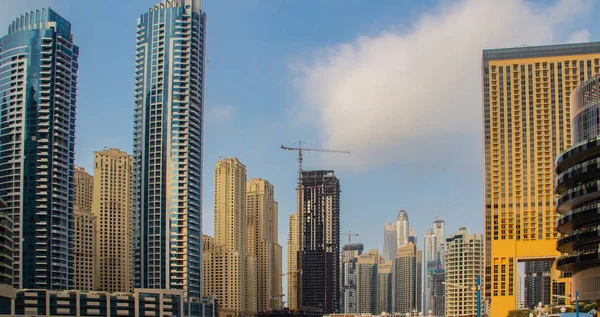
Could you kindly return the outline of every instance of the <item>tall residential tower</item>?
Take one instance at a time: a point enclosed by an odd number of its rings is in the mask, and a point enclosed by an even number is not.
[[[95,273],[95,279],[100,290],[111,292],[133,292],[132,277],[132,196],[133,164],[131,155],[117,149],[105,149],[94,153],[94,190],[92,211],[97,219],[98,227],[98,235],[95,247],[97,269]]]
[[[281,260],[281,256],[276,257],[278,242],[277,222],[278,216],[277,203],[274,199],[274,186],[267,181],[259,178],[255,178],[247,182],[246,189],[247,249],[248,255],[256,258],[256,299],[257,311],[266,311],[275,309],[279,298],[282,295],[280,290],[281,286],[276,284],[277,277],[281,276],[282,272],[277,269],[277,262]]]
[[[301,203],[300,220],[301,248],[298,259],[301,279],[300,303],[299,308],[304,309],[317,309],[326,314],[340,311],[340,285],[339,281],[340,259],[340,182],[332,170],[318,170],[316,171],[303,171],[301,177]]]
[[[483,242],[482,235],[470,233],[467,228],[460,228],[458,232],[446,239],[447,250],[446,255],[446,269],[445,282],[456,285],[476,285],[477,277],[483,275],[484,268],[483,263]],[[462,288],[449,285],[445,286],[445,316],[476,316],[477,306],[477,299],[476,292],[468,288]],[[501,271],[508,271],[512,267],[502,266]],[[483,312],[483,301],[481,304]]]
[[[490,301],[490,316],[502,316],[515,307],[516,294],[514,285],[518,275],[515,269],[520,259],[555,259],[559,254],[556,249],[557,234],[554,229],[557,217],[554,191],[554,159],[571,145],[571,112],[569,94],[580,84],[600,71],[600,42],[586,43],[484,50],[482,64],[483,89],[484,171],[484,213],[486,256],[485,278],[486,296]],[[558,275],[553,268],[553,282],[559,288],[568,288],[569,282]],[[506,267],[507,271],[496,271],[495,267]]]
[[[188,299],[201,299],[202,213],[203,143],[206,35],[206,14],[200,10],[200,0],[173,0],[160,2],[141,15],[137,22],[135,82],[133,178],[134,196],[133,200],[134,222],[134,286],[142,288],[184,289]]]
[[[216,295],[220,310],[220,316],[237,316],[256,313],[257,303],[257,283],[258,279],[256,275],[257,265],[254,250],[248,261],[247,211],[246,213],[247,192],[246,167],[237,158],[227,158],[216,163],[214,184],[215,188],[214,239],[208,237],[204,238],[205,245],[211,245],[210,249],[204,250],[204,279],[212,282],[204,288],[208,295]],[[251,243],[251,248],[256,248],[255,244]],[[254,231],[252,235],[260,233]],[[265,283],[264,287],[271,287]]]
[[[395,224],[391,222],[386,222],[384,225],[384,236],[383,253],[382,255],[384,259],[390,261],[395,259],[398,245],[397,244],[397,234]]]
[[[75,191],[74,208],[74,289],[78,290],[87,291],[96,290],[98,286],[97,281],[94,277],[96,270],[96,264],[97,254],[95,250],[95,245],[97,241],[97,225],[96,218],[91,211],[93,196],[93,187],[94,177],[87,172],[84,168],[76,166],[74,176]]]
[[[398,248],[408,244],[409,236],[409,221],[407,213],[405,210],[400,210],[397,217],[395,225],[396,225],[396,236],[397,242],[396,244]]]
[[[73,222],[75,134],[78,61],[79,49],[74,43],[70,23],[51,9],[43,9],[25,13],[13,21],[8,27],[8,34],[0,39],[0,115],[0,197],[4,198],[8,206],[5,210],[12,216],[14,243],[14,287],[20,288],[65,290],[74,288],[74,259]]]

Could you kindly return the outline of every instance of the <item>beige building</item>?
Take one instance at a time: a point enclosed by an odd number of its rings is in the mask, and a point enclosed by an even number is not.
[[[75,196],[74,205],[78,206],[81,211],[86,211],[91,212],[92,207],[93,195],[93,189],[94,177],[87,172],[85,168],[76,166],[74,175],[75,185]]]
[[[281,296],[281,282],[278,286],[275,280],[279,280],[282,273],[279,265],[279,270],[276,269],[278,238],[277,230],[278,212],[278,206],[274,199],[274,187],[266,180],[256,178],[247,182],[246,190],[247,230],[247,249],[249,257],[254,257],[257,265],[253,271],[257,274],[256,285],[256,298],[258,311],[267,311],[275,308]],[[281,255],[279,250],[279,264],[281,260]]]
[[[417,308],[418,301],[417,288],[417,248],[411,241],[407,244],[398,248],[397,256],[393,263],[392,271],[393,295],[392,310],[396,313],[401,313],[403,314]]]
[[[383,261],[378,264],[377,271],[377,279],[376,302],[376,309],[375,307],[376,314],[381,314],[384,312],[388,313],[392,312],[392,261]]]
[[[300,239],[298,211],[289,216],[288,244],[287,253],[288,260],[287,263],[287,300],[289,309],[294,310],[298,309],[298,277],[297,254],[300,249]]]
[[[448,284],[445,288],[445,316],[449,317],[464,316],[476,317],[477,305],[476,292],[472,290],[459,287],[453,287],[449,284],[471,286],[475,286],[477,276],[483,276],[484,270],[484,248],[482,235],[469,233],[468,229],[461,227],[457,233],[446,238],[446,273],[445,280]]]
[[[132,276],[132,156],[118,149],[106,149],[94,153],[94,185],[92,211],[97,219],[98,229],[98,239],[95,247],[97,255],[95,277],[98,282],[98,288],[103,291],[112,292],[133,292]]]
[[[244,297],[246,293],[243,285],[239,282],[240,270],[242,258],[241,252],[228,250],[223,246],[215,243],[215,240],[211,236],[203,235],[203,253],[202,257],[203,265],[203,294],[206,296],[216,296],[219,307],[219,315],[222,317],[228,317],[241,316],[242,313],[238,307],[243,306],[242,293]]]
[[[377,276],[377,270],[380,260],[380,256],[377,249],[372,249],[368,253],[360,255],[357,259],[356,282],[356,297],[357,313],[368,314],[377,314],[376,310]]]
[[[97,282],[94,278],[96,255],[94,247],[97,238],[96,231],[96,220],[94,216],[91,212],[92,200],[93,182],[94,178],[81,167],[75,167],[74,180],[75,193],[74,208],[74,231],[73,235],[74,245],[74,289],[85,291],[94,290],[97,288]]]
[[[256,259],[253,255],[248,259],[247,246],[246,185],[246,168],[237,158],[228,158],[215,163],[215,200],[214,239],[205,236],[203,242],[205,246],[203,251],[204,283],[204,289],[203,294],[207,296],[216,295],[222,317],[238,316],[256,313],[256,307]]]

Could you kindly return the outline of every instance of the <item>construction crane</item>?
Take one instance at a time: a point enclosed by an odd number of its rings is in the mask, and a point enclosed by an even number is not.
[[[294,151],[298,151],[298,162],[299,166],[298,170],[299,176],[298,180],[300,185],[301,178],[302,174],[302,166],[303,158],[302,153],[303,151],[312,152],[324,152],[337,153],[350,154],[350,152],[348,151],[336,150],[329,149],[309,148],[304,148],[302,147],[302,143],[300,140],[298,143],[298,147],[287,147],[283,145],[281,145],[281,149],[285,150]]]
[[[350,246],[351,242],[352,236],[358,236],[360,235],[356,233],[352,233],[350,230],[348,233],[345,233],[343,234],[348,236],[348,239],[349,243],[348,243]]]

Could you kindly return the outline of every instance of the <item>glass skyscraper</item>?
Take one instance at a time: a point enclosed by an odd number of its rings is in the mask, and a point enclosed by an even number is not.
[[[13,222],[14,258],[14,287],[20,288],[66,290],[73,288],[73,229],[75,123],[79,48],[74,45],[70,23],[50,9],[42,9],[22,14],[9,25],[8,34],[0,39],[0,195],[8,205],[2,211],[10,214]]]
[[[138,19],[137,32],[135,83],[134,140],[134,286],[144,288],[184,289],[191,301],[201,297],[201,258],[202,180],[205,41],[206,14],[200,10],[199,0],[175,0],[158,3]]]

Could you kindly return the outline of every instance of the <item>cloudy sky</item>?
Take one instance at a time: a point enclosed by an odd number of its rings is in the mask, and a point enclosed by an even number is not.
[[[237,157],[248,166],[248,177],[262,177],[276,186],[276,198],[280,203],[280,243],[285,246],[287,239],[287,218],[295,210],[296,154],[278,148],[301,140],[312,146],[352,151],[351,155],[311,153],[305,156],[305,169],[335,169],[342,183],[342,232],[355,231],[366,248],[381,248],[383,222],[394,220],[399,209],[406,209],[420,240],[437,213],[446,221],[448,235],[463,225],[482,233],[481,64],[482,49],[597,40],[599,5],[593,0],[533,1],[514,0],[364,1],[345,0],[269,1],[211,1],[205,0],[202,7],[208,14],[208,59],[206,97],[204,233],[213,234],[213,166],[220,156]],[[76,163],[92,171],[93,151],[109,146],[132,151],[133,88],[136,18],[158,0],[121,1],[39,0],[0,0],[0,26],[5,30],[12,19],[28,10],[50,6],[72,23],[76,42],[81,48],[78,100]]]

